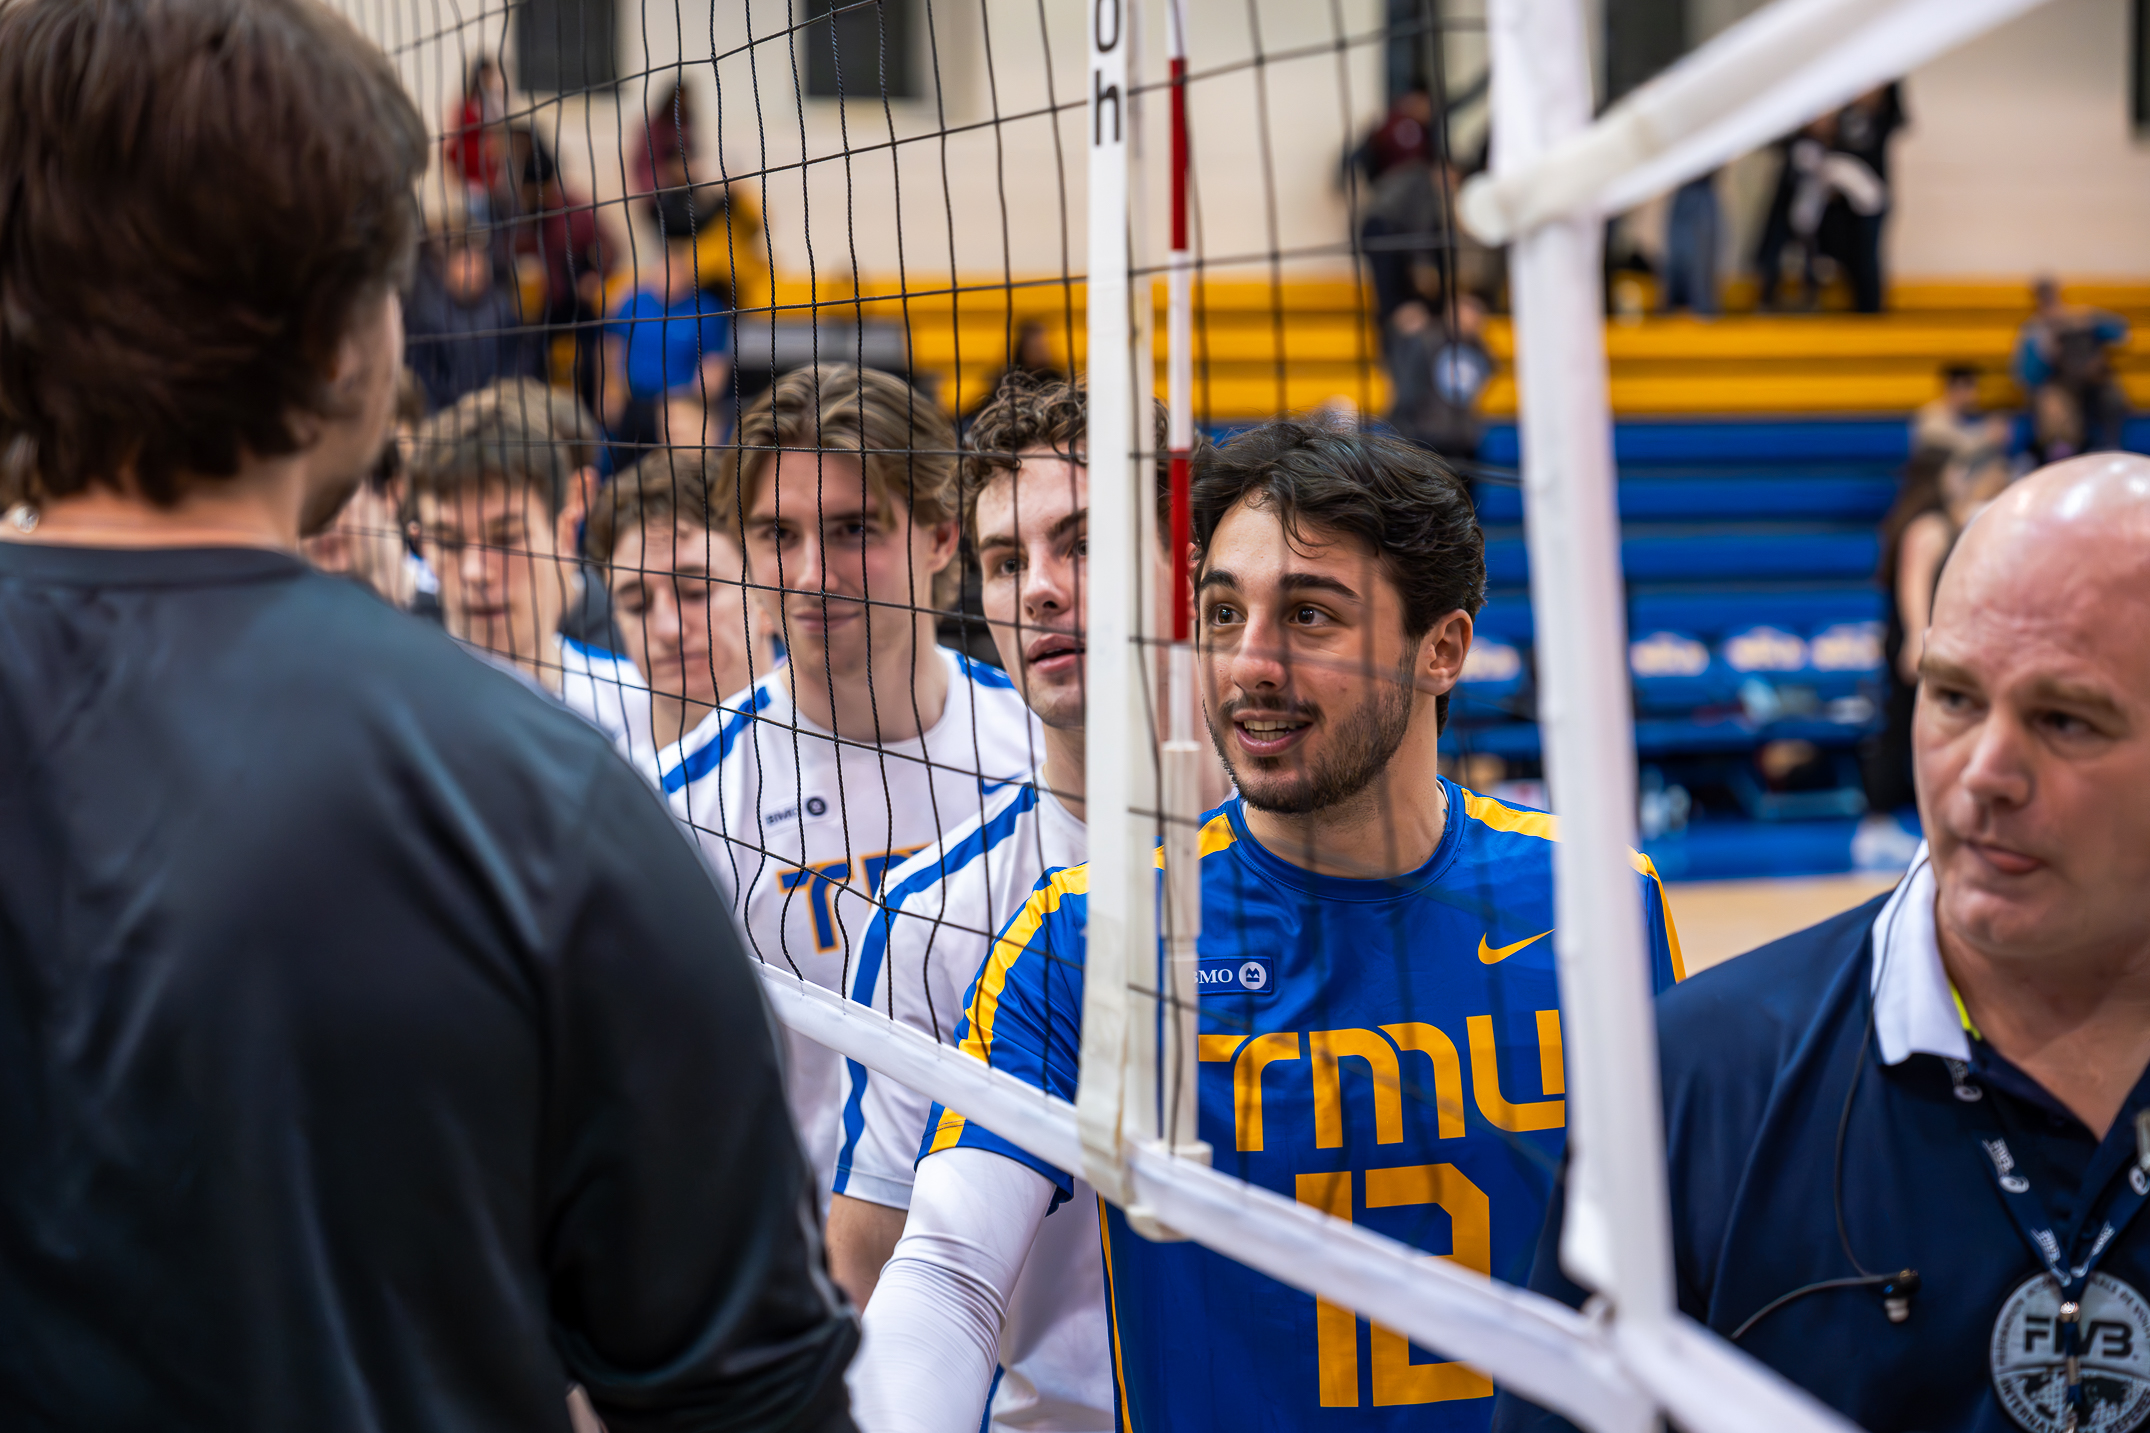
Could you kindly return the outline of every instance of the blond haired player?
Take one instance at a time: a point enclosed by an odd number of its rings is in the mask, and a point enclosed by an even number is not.
[[[932,401],[892,375],[848,365],[827,365],[787,373],[747,411],[719,475],[711,506],[741,537],[750,589],[785,645],[789,660],[660,756],[661,785],[734,893],[752,950],[760,959],[829,989],[845,990],[873,909],[870,898],[886,871],[977,813],[995,788],[1023,778],[1038,761],[1039,732],[1008,675],[936,644],[936,593],[959,545],[956,446],[951,426]],[[789,1094],[810,1160],[826,1192],[837,1153],[841,1063],[833,1051],[793,1035]]]

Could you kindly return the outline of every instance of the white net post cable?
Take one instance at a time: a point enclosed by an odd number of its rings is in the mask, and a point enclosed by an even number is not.
[[[1149,856],[1156,838],[1157,791],[1141,662],[1142,615],[1138,602],[1141,523],[1133,485],[1135,363],[1130,266],[1130,140],[1134,127],[1131,56],[1136,30],[1133,0],[1092,0],[1089,13],[1086,451],[1090,476],[1088,590],[1084,595],[1087,660],[1085,797],[1090,864],[1083,1014],[1083,1058],[1077,1098],[1083,1177],[1123,1209],[1136,1203],[1123,1152],[1123,1137],[1156,1137],[1154,1020],[1135,1018],[1132,986],[1138,973],[1155,970],[1155,955],[1138,963],[1136,951],[1154,951],[1156,884]]]
[[[1669,1219],[1650,983],[1639,892],[1624,854],[1633,839],[1635,768],[1601,296],[1600,219],[1586,212],[1553,220],[1517,237],[1510,254],[1522,467],[1539,676],[1539,717],[1550,796],[1563,828],[1554,859],[1556,944],[1567,1049],[1572,1051],[1568,1194],[1561,1260],[1569,1273],[1610,1300],[1622,1324],[1660,1325],[1673,1314]],[[1590,123],[1591,83],[1579,0],[1495,0],[1487,9],[1495,172],[1528,163]]]
[[[1459,217],[1481,240],[1499,244],[1556,216],[1591,210],[1615,214],[1680,185],[1770,141],[2047,0],[1777,0],[1722,32],[1609,109],[1603,117],[1523,162],[1471,180],[1458,197]]]

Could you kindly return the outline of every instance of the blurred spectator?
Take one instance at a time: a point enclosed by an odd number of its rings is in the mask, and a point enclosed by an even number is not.
[[[1853,293],[1854,309],[1865,314],[1882,311],[1886,282],[1882,265],[1882,237],[1890,206],[1889,145],[1894,136],[1907,123],[1899,82],[1892,82],[1861,95],[1837,114],[1836,148],[1865,167],[1881,188],[1878,207],[1862,208],[1855,191],[1841,189],[1832,198],[1823,221],[1822,249],[1842,263]]]
[[[1667,312],[1685,309],[1699,315],[1716,315],[1720,310],[1718,263],[1720,246],[1721,212],[1716,187],[1716,171],[1688,181],[1675,193],[1668,222],[1663,307]]]
[[[509,247],[519,267],[534,270],[542,285],[534,310],[526,308],[526,316],[550,329],[549,339],[569,339],[574,390],[594,407],[602,355],[599,327],[604,311],[606,282],[617,263],[615,246],[608,245],[596,205],[568,187],[552,154],[532,129],[519,128],[511,132],[511,149],[518,173],[516,217],[509,229]]]
[[[1434,108],[1430,94],[1421,86],[1413,86],[1395,101],[1386,117],[1369,134],[1352,157],[1370,182],[1376,182],[1397,166],[1406,163],[1431,164],[1435,159]]]
[[[1839,118],[1832,114],[1813,121],[1785,145],[1783,162],[1757,256],[1760,306],[1776,307],[1779,287],[1789,270],[1796,270],[1802,287],[1800,307],[1811,310],[1817,304],[1821,278],[1818,262],[1823,256],[1821,237],[1823,221],[1832,204],[1842,202],[1842,212],[1854,218],[1879,216],[1887,206],[1886,186],[1863,159],[1838,149]]]
[[[1018,323],[1010,363],[983,388],[969,405],[962,424],[966,430],[971,419],[999,394],[1010,377],[1017,376],[1042,382],[1065,381],[1066,375],[1060,370],[1053,347],[1051,332],[1046,323],[1036,318],[1028,318]]]
[[[630,172],[630,193],[650,194],[679,181],[670,178],[673,173],[683,174],[693,152],[694,109],[691,92],[677,79],[661,95],[657,104],[645,115],[640,125],[629,125],[634,131],[634,155]]]
[[[1863,775],[1869,809],[1880,815],[1914,804],[1910,736],[1921,655],[1934,592],[1943,564],[1964,526],[2007,485],[2012,474],[2004,451],[1989,447],[1962,454],[1931,448],[1917,450],[1907,466],[1897,499],[1881,525],[1878,583],[1888,595],[1888,615],[1884,643],[1888,689],[1884,704],[1884,728],[1867,749]]]
[[[2010,420],[1998,415],[1981,415],[1979,396],[1980,370],[1974,366],[1954,363],[1941,370],[1942,394],[1919,408],[1913,418],[1911,444],[1913,451],[1936,449],[1953,456],[1964,456],[1983,448],[2006,448],[2011,438]]]
[[[490,197],[499,184],[507,158],[505,125],[507,94],[505,79],[498,64],[490,56],[482,56],[470,67],[461,99],[451,115],[443,141],[444,167],[462,180],[467,191],[472,215],[482,223],[490,214]]]
[[[769,303],[770,257],[767,236],[756,199],[747,187],[724,178],[721,163],[697,164],[693,94],[681,81],[671,84],[635,128],[629,193],[650,196],[643,209],[652,224],[663,227],[656,197],[692,186],[697,220],[699,281],[702,287],[724,297],[730,309],[765,307]]]
[[[552,154],[533,130],[521,126],[509,134],[518,177],[515,221],[509,227],[510,247],[514,254],[535,256],[543,266],[544,288],[540,317],[550,325],[573,323],[580,312],[595,316],[602,308],[604,281],[617,262],[606,242],[595,204],[568,187]]]
[[[438,620],[438,604],[431,599],[431,573],[411,550],[400,516],[405,476],[405,454],[425,413],[425,398],[414,373],[406,366],[398,378],[395,400],[395,432],[374,469],[325,530],[303,540],[304,555],[317,569],[357,580],[400,609],[421,610]]]
[[[725,429],[720,399],[727,391],[731,371],[729,311],[725,299],[700,285],[696,262],[696,217],[691,190],[670,190],[659,198],[658,209],[663,246],[660,266],[653,282],[642,281],[615,309],[605,327],[607,375],[602,398],[607,425],[617,442],[647,448],[667,442],[677,415],[667,410],[677,403],[719,412],[712,426],[719,438]]]
[[[2062,302],[2057,280],[2042,276],[2034,285],[2035,312],[2020,328],[2014,359],[2014,374],[2031,398],[2041,463],[2054,461],[2073,452],[2119,449],[2129,404],[2113,375],[2109,349],[2127,339],[2130,326],[2116,314]]]
[[[767,234],[754,196],[744,184],[711,182],[696,185],[692,194],[697,216],[696,264],[702,287],[723,297],[730,309],[765,308],[771,303],[770,258]],[[685,185],[688,176],[682,164],[674,182]]]
[[[423,248],[405,308],[406,363],[417,375],[430,409],[439,410],[499,379],[540,374],[541,358],[536,334],[524,325],[517,296],[499,279],[494,252],[483,231],[451,226],[446,232],[433,235]]]
[[[1453,167],[1424,160],[1408,160],[1390,167],[1373,187],[1361,226],[1363,249],[1375,289],[1378,321],[1385,331],[1398,308],[1415,299],[1437,297],[1454,278],[1449,272],[1452,203],[1456,179]]]
[[[1403,436],[1446,457],[1475,459],[1481,438],[1481,399],[1494,364],[1481,339],[1485,314],[1483,304],[1473,295],[1460,294],[1446,323],[1417,299],[1401,306],[1391,319],[1387,350],[1394,394],[1389,421]]]
[[[2042,466],[2074,456],[2084,451],[2084,434],[2080,411],[2074,399],[2058,385],[2046,385],[2033,392],[2031,403],[2031,438],[2029,458],[2034,466]]]

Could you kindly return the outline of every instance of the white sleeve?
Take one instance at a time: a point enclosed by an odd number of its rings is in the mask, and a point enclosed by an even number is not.
[[[863,1433],[937,1433],[980,1426],[998,1359],[999,1336],[1009,1297],[1055,1194],[1054,1183],[1028,1166],[988,1150],[959,1148],[939,1153],[920,1164],[904,1232],[884,1270],[863,1318],[863,1346],[848,1373],[854,1415]]]
[[[988,915],[944,910],[932,887],[899,907],[886,918],[886,944],[871,996],[872,1008],[949,1045],[963,1016],[963,997],[984,961],[992,935],[982,928]],[[933,1101],[889,1077],[848,1061],[845,1076],[843,1142],[837,1160],[834,1189],[848,1196],[892,1208],[911,1206],[913,1181]]]

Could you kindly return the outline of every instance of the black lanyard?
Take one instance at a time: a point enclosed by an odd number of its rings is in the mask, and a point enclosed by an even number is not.
[[[2124,1185],[2107,1209],[2095,1239],[2080,1263],[2069,1263],[2070,1249],[2082,1227],[2081,1222],[2066,1241],[2009,1149],[2000,1113],[1983,1085],[1969,1082],[1967,1064],[1950,1058],[1946,1062],[1959,1100],[1993,1133],[1979,1136],[1980,1148],[1994,1174],[2002,1199],[2024,1240],[2059,1287],[2060,1304],[2058,1320],[2071,1426],[2081,1426],[2084,1397],[2079,1365],[2082,1297],[2095,1266],[2150,1199],[2150,1162],[2139,1149],[2137,1161],[2128,1166]],[[2096,1205],[2084,1205],[2084,1215]]]

